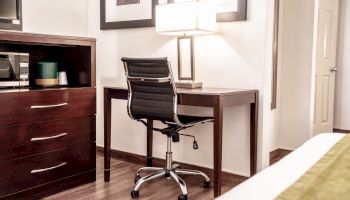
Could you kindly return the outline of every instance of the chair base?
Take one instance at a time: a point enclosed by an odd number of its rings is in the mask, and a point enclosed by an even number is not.
[[[139,198],[139,191],[142,185],[147,182],[160,177],[164,177],[172,179],[177,183],[181,190],[182,194],[177,198],[180,200],[187,200],[187,195],[188,195],[186,183],[182,179],[179,175],[193,175],[200,176],[205,179],[203,185],[206,189],[210,187],[210,180],[208,176],[204,173],[200,171],[187,169],[180,169],[179,165],[173,164],[172,157],[171,147],[172,141],[172,137],[168,134],[167,139],[166,163],[165,168],[155,167],[143,167],[138,170],[135,177],[134,182],[135,180],[135,185],[131,193],[132,198]],[[153,172],[146,176],[142,177],[139,175],[143,172]]]
[[[177,198],[180,200],[187,200],[187,195],[188,195],[186,183],[183,180],[179,175],[193,175],[200,176],[204,179],[203,186],[205,188],[210,188],[211,184],[211,182],[208,176],[204,173],[200,171],[194,170],[185,169],[181,169],[180,170],[179,165],[174,164],[176,165],[172,165],[172,168],[169,170],[164,168],[152,167],[144,167],[139,169],[136,174],[134,181],[135,181],[135,185],[132,191],[131,192],[131,197],[134,198],[138,198],[139,196],[139,191],[141,186],[145,183],[154,179],[162,177],[162,176],[165,177],[173,179],[178,185],[180,187],[182,194]],[[145,172],[153,172],[153,173],[144,177],[140,177],[142,176],[139,174]]]

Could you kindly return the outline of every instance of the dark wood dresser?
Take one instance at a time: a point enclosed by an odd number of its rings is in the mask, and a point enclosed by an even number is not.
[[[29,53],[29,86],[24,88],[14,88],[0,89],[0,199],[13,199],[22,198],[26,199],[39,198],[38,194],[45,195],[78,185],[91,182],[96,180],[96,132],[95,128],[96,122],[95,116],[96,110],[95,69],[96,39],[88,38],[59,36],[0,31],[0,52],[10,52]],[[53,61],[58,63],[59,69],[67,72],[68,85],[63,87],[53,87],[45,88],[36,87],[34,81],[36,64],[40,61]]]

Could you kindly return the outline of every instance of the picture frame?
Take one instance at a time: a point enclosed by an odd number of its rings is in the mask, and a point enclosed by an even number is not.
[[[247,0],[210,0],[214,2],[215,2],[218,8],[217,15],[217,22],[226,22],[239,21],[243,21],[247,20]],[[167,1],[167,3],[175,3],[183,1],[189,1],[187,0],[160,0],[163,1]]]
[[[157,2],[175,3],[178,1],[184,1],[182,0],[100,0],[100,30],[123,29],[134,28],[151,27],[155,27],[155,6],[159,3]],[[223,11],[218,11],[217,16],[217,22],[224,22],[243,21],[247,20],[247,0],[212,0],[223,8]],[[118,6],[122,9],[123,8],[134,7],[134,8],[138,6],[134,4],[140,4],[138,9],[134,10],[146,9],[149,17],[147,19],[143,18],[139,19],[128,19],[122,20],[118,19],[118,16],[113,16],[113,13],[117,13],[110,10],[111,8],[116,10]],[[147,8],[142,8],[142,2],[150,2]],[[111,2],[115,2],[115,7],[111,6],[106,6],[111,4]],[[131,17],[134,15],[130,15]]]
[[[225,2],[232,1],[234,1],[234,4],[235,8],[232,8],[231,12],[230,10],[222,12],[218,12],[217,15],[217,22],[226,22],[239,21],[243,21],[247,20],[247,0],[220,0],[216,2],[222,1],[222,4],[225,4]]]
[[[134,28],[151,27],[155,27],[155,7],[159,0],[100,0],[100,30],[123,29]],[[135,15],[123,16],[123,13],[131,13],[135,11]],[[115,5],[115,7],[112,6]]]

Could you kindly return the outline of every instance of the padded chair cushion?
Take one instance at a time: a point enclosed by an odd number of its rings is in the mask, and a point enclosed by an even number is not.
[[[130,112],[134,119],[141,119],[162,120],[172,122],[174,122],[174,118],[175,90],[172,82],[159,83],[155,83],[140,81],[131,81],[129,87],[131,94],[131,101]],[[128,76],[132,77],[155,78],[164,78],[172,76],[170,69],[169,63],[167,58],[122,58],[122,62],[126,63],[127,71]]]
[[[179,120],[184,124],[198,123],[203,122],[209,120],[213,120],[213,117],[204,117],[194,116],[182,115],[178,115]]]
[[[174,120],[174,116],[176,113],[174,112],[175,106],[176,90],[173,81],[167,82],[148,82],[133,80],[129,80],[129,92],[131,92],[130,113],[134,119],[147,119],[163,121],[172,124],[177,124]],[[170,66],[167,58],[127,58],[123,57],[122,60],[126,65],[127,75],[131,77],[160,78],[172,77]],[[211,117],[202,117],[183,115],[178,115],[179,120],[184,125],[189,127],[193,124],[204,122],[213,118]],[[180,124],[176,125],[180,127]]]
[[[129,76],[134,77],[138,77],[157,78],[161,78],[168,77],[169,73],[168,62],[167,58],[122,58],[122,61],[128,63],[127,67]]]
[[[137,119],[141,119],[143,118],[155,120],[160,120],[173,121],[174,111],[173,112],[174,102],[174,97],[172,89],[172,85],[169,83],[157,83],[135,82],[131,82],[132,93],[131,108],[132,115]]]

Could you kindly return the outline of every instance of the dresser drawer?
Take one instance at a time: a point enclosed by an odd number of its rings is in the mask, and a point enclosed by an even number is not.
[[[76,89],[65,89],[45,90],[24,92],[12,93],[4,93],[0,94],[0,127],[32,123],[43,121],[89,116],[96,113],[96,93],[95,88],[80,88]]]
[[[10,127],[0,128],[0,153],[0,161],[11,160],[17,158],[29,156],[35,154],[42,153],[62,149],[74,144],[88,142],[95,142],[96,128],[95,116],[90,116],[90,117],[61,120],[44,122],[23,126]]]
[[[83,144],[79,144],[67,149],[48,153],[7,162],[0,162],[1,175],[0,178],[0,198],[7,195],[26,189],[34,187],[67,177],[92,170],[95,170],[96,166],[95,153],[95,143],[87,143]]]

